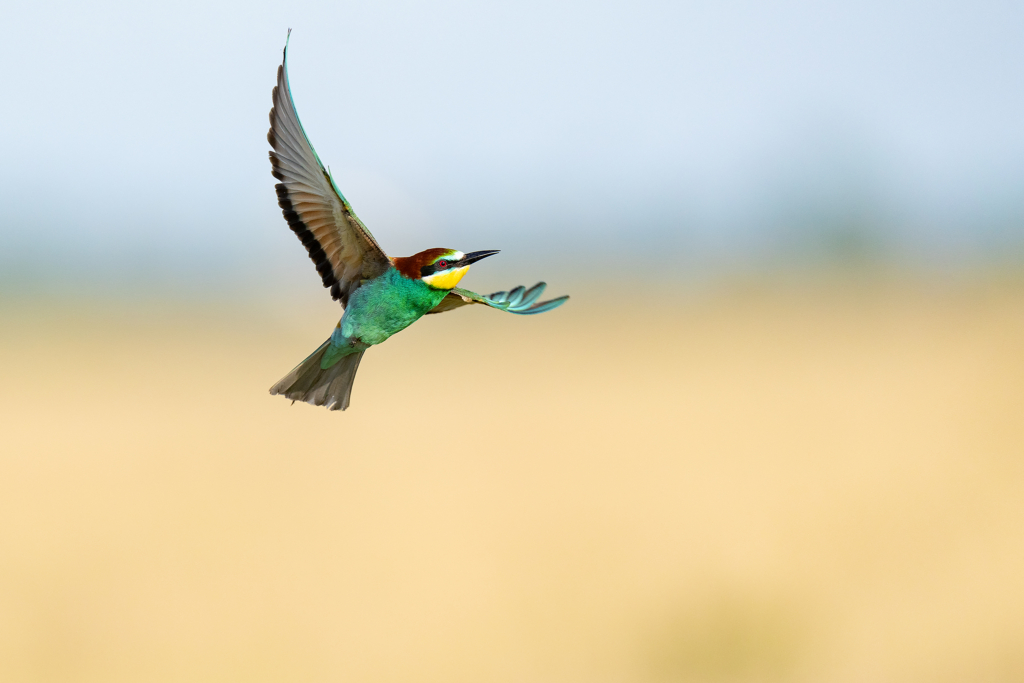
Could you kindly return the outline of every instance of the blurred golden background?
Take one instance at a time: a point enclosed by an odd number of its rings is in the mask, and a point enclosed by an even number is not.
[[[730,0],[726,2],[651,0],[150,0],[38,0],[4,5],[4,159],[0,172],[0,683],[432,683],[1024,683],[1024,3],[999,0]],[[432,247],[503,251],[473,268],[463,285],[484,294],[544,280],[567,306],[526,319],[476,307],[427,318],[365,355],[348,412],[338,414],[269,396],[268,388],[324,341],[340,315],[277,206],[266,138],[272,89],[289,27],[289,75],[297,110],[319,156],[388,255],[404,256]]]
[[[473,308],[427,318],[365,356],[348,412],[336,413],[268,396],[268,386],[319,343],[337,315],[331,302],[298,309],[280,303],[4,301],[0,310],[2,450],[0,461],[0,680],[9,682],[260,681],[1024,681],[1024,284],[1016,277],[975,277],[944,285],[891,277],[860,280],[829,276],[810,281],[748,279],[675,296],[619,295],[581,287],[562,310],[529,319]]]

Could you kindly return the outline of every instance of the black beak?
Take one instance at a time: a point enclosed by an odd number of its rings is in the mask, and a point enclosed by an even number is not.
[[[501,250],[482,250],[484,251],[479,251],[467,253],[461,261],[461,265],[467,266],[480,260],[498,253]]]

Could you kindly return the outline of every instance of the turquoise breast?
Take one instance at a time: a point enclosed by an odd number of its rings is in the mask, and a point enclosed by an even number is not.
[[[419,279],[414,280],[403,277],[393,266],[380,276],[358,287],[352,295],[340,323],[340,332],[346,340],[361,342],[367,346],[381,343],[389,337],[407,327],[431,310],[442,300],[448,292],[431,288]]]

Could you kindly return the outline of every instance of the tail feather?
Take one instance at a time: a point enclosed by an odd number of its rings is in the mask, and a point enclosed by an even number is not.
[[[294,401],[301,401],[320,406],[325,406],[332,410],[345,410],[349,405],[353,382],[364,351],[360,351],[343,357],[328,369],[321,369],[321,361],[330,343],[329,339],[269,390],[272,395],[282,395]]]

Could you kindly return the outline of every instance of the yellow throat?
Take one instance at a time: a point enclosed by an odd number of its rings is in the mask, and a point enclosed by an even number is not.
[[[455,287],[467,272],[470,266],[467,266],[438,273],[422,278],[427,284],[435,288],[449,290]]]

